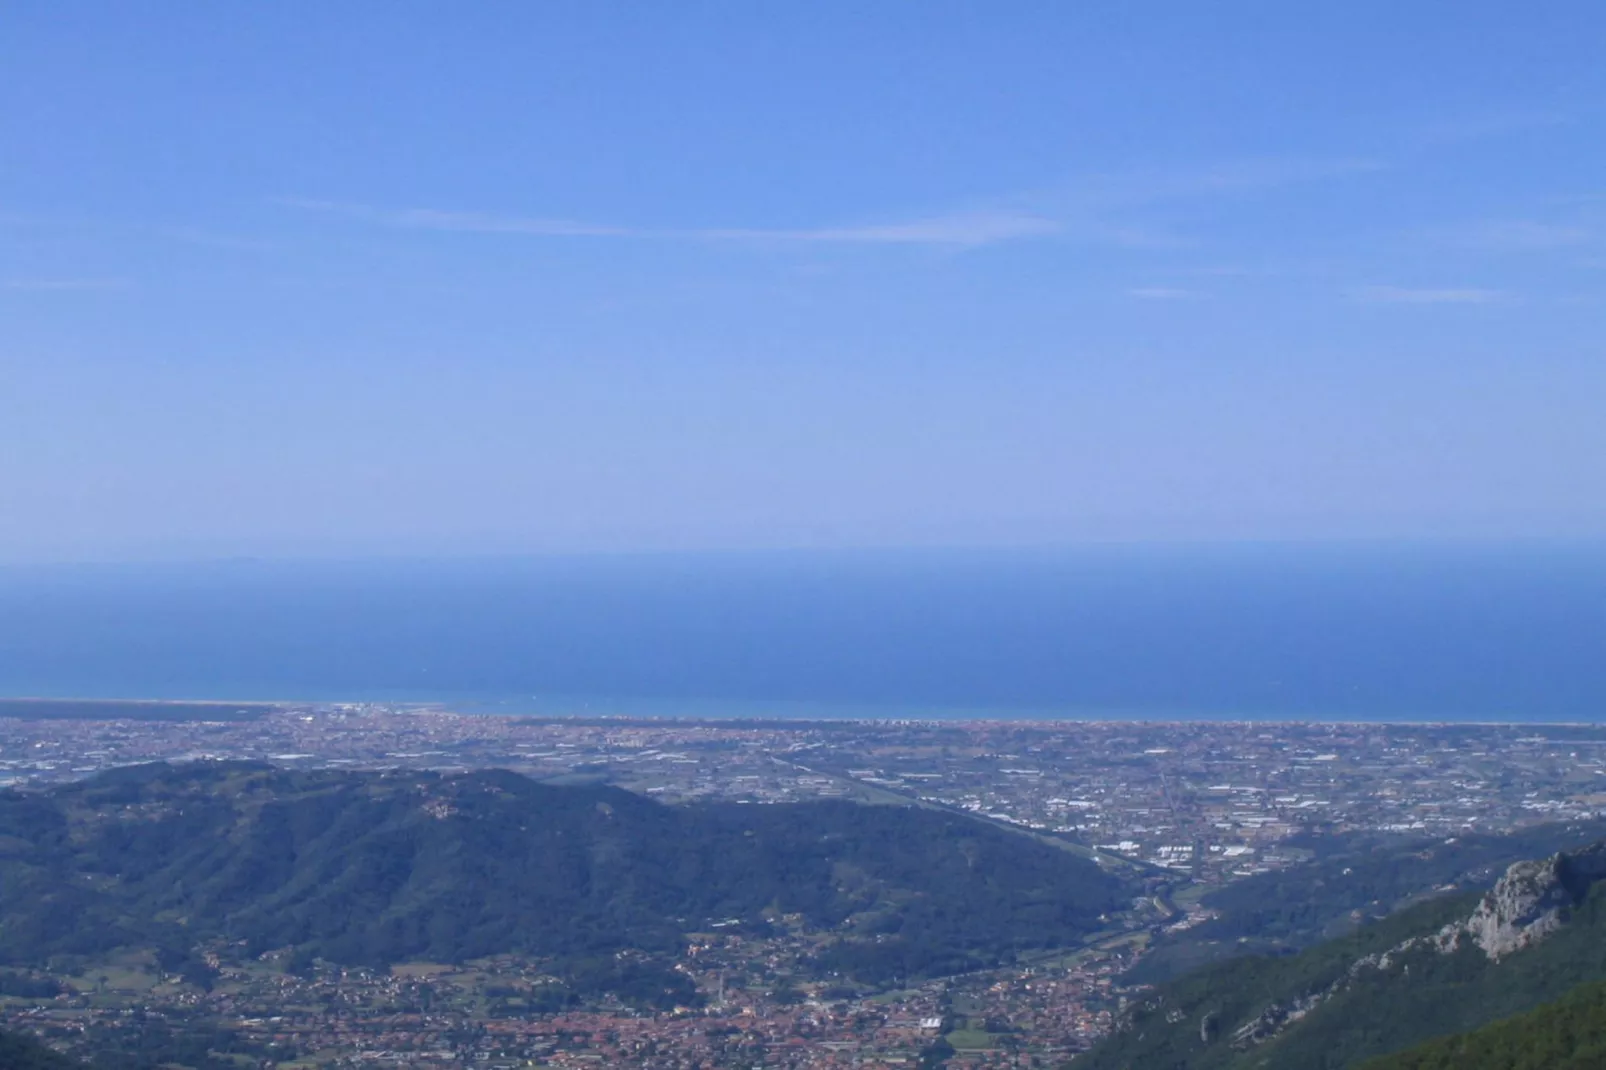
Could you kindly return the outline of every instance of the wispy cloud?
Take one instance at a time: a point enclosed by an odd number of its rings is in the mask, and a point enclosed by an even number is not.
[[[137,228],[156,238],[204,248],[245,252],[273,252],[284,248],[281,242],[191,226],[150,225]]]
[[[1594,234],[1585,227],[1525,220],[1483,220],[1432,228],[1418,233],[1431,243],[1453,248],[1494,252],[1535,252],[1572,248],[1588,244],[1593,240]]]
[[[809,229],[738,229],[682,232],[684,236],[716,239],[860,244],[977,246],[1052,235],[1062,230],[1062,224],[1047,217],[1019,211],[1000,210],[943,215],[903,222]]]
[[[1255,156],[1217,161],[1204,165],[1088,176],[1055,193],[1046,194],[1052,200],[1063,200],[1074,206],[1104,209],[1152,205],[1167,202],[1250,193],[1371,174],[1387,170],[1390,165],[1379,158],[1352,156],[1316,157],[1282,156]]]
[[[1226,278],[1239,278],[1268,273],[1264,268],[1257,269],[1235,264],[1219,264],[1173,269],[1178,274],[1199,277]]]
[[[1186,300],[1200,296],[1196,291],[1187,289],[1171,287],[1138,287],[1126,290],[1127,295],[1131,297],[1146,300]]]
[[[1486,305],[1506,300],[1510,295],[1500,290],[1473,288],[1416,288],[1392,286],[1367,286],[1352,291],[1353,296],[1364,301],[1387,304],[1438,305]]]
[[[1068,236],[1094,244],[1139,250],[1162,251],[1196,248],[1200,241],[1163,220],[1171,208],[1197,202],[1245,200],[1256,194],[1371,175],[1389,169],[1385,160],[1358,156],[1252,156],[1190,165],[1088,174],[1051,188],[1042,189],[1016,202],[1033,204],[1045,217],[1059,221]]]
[[[1054,219],[1019,211],[1003,210],[956,213],[905,221],[859,225],[793,229],[771,228],[638,228],[556,218],[520,216],[423,208],[387,209],[366,205],[282,197],[279,203],[298,208],[342,215],[382,226],[461,233],[502,234],[541,237],[626,238],[695,241],[973,247],[1052,235],[1062,228]]]
[[[64,233],[76,237],[151,238],[162,241],[220,250],[247,252],[270,252],[285,248],[280,241],[186,224],[106,220],[89,217],[26,215],[0,212],[0,227]]]
[[[1431,123],[1420,129],[1419,136],[1428,145],[1451,144],[1504,137],[1529,131],[1567,125],[1571,120],[1569,116],[1556,111],[1508,111],[1468,116]]]
[[[1273,157],[1248,158],[1223,162],[1182,177],[1178,180],[1177,196],[1256,191],[1376,173],[1387,170],[1389,166],[1385,161],[1370,157]]]
[[[60,292],[121,290],[131,288],[132,283],[124,279],[82,278],[22,278],[18,279],[0,279],[0,291],[23,292]]]
[[[341,215],[385,226],[450,232],[565,237],[622,237],[647,236],[647,232],[621,227],[590,224],[560,219],[498,215],[478,212],[440,210],[424,208],[386,209],[365,205],[302,199],[281,199],[280,203],[299,208]]]
[[[1087,244],[1142,250],[1168,250],[1191,246],[1190,241],[1160,227],[1126,218],[1133,211],[1172,201],[1235,195],[1385,170],[1387,163],[1373,158],[1261,156],[1222,161],[1204,167],[1090,175],[1061,186],[1011,197],[1006,205],[909,218],[800,228],[756,227],[643,227],[558,217],[423,207],[400,208],[299,197],[276,197],[277,204],[393,228],[462,233],[557,238],[631,239],[792,244],[970,248],[1055,237]]]

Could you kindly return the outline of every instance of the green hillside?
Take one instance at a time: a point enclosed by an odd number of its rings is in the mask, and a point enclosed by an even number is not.
[[[1381,1057],[1364,1064],[1363,1070],[1598,1070],[1606,1065],[1606,983],[1599,982],[1580,986],[1561,1000],[1466,1034],[1440,1038],[1398,1054]]]
[[[74,1070],[81,1067],[79,1063],[50,1049],[31,1037],[11,1031],[0,1031],[0,1070]]]
[[[246,762],[139,766],[40,793],[0,792],[0,963],[64,968],[120,948],[155,947],[167,969],[205,974],[192,951],[208,938],[240,942],[247,955],[283,949],[295,957],[374,965],[411,960],[454,962],[504,952],[554,957],[584,987],[655,992],[676,1001],[689,996],[681,976],[614,956],[623,949],[674,955],[685,932],[731,920],[758,931],[787,914],[829,935],[817,966],[871,982],[935,975],[1006,959],[1022,949],[1072,944],[1100,926],[1100,916],[1129,902],[1123,883],[1076,854],[960,816],[922,809],[830,802],[784,805],[714,804],[672,807],[608,787],[552,787],[498,770],[449,776],[427,773],[290,772]]]
[[[1487,888],[1513,862],[1552,855],[1606,838],[1606,821],[1545,824],[1509,833],[1467,833],[1451,838],[1427,839],[1369,832],[1304,835],[1289,841],[1288,847],[1310,851],[1314,857],[1302,865],[1246,877],[1209,892],[1201,902],[1218,916],[1200,925],[1161,937],[1125,978],[1132,983],[1159,984],[1215,961],[1248,954],[1287,954],[1351,932],[1363,923],[1385,917],[1410,904],[1449,891]]]
[[[1580,983],[1606,979],[1606,886],[1598,883],[1582,892],[1562,930],[1544,941],[1494,962],[1467,941],[1449,955],[1425,945],[1393,954],[1385,965],[1356,965],[1361,958],[1390,950],[1409,938],[1432,935],[1447,922],[1467,918],[1480,897],[1476,893],[1452,895],[1426,902],[1296,955],[1281,957],[1256,956],[1225,961],[1163,986],[1130,1007],[1119,1030],[1076,1064],[1082,1070],[1338,1070],[1442,1035],[1466,1031],[1557,998]],[[1242,1036],[1259,1021],[1259,1039]]]

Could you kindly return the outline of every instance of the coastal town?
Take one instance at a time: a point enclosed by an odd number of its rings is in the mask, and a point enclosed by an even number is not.
[[[0,702],[0,780],[21,791],[151,761],[245,760],[292,768],[469,770],[500,767],[555,784],[607,783],[672,804],[710,798],[759,805],[830,798],[954,811],[1144,873],[1155,900],[1145,918],[1074,946],[958,976],[879,990],[806,973],[812,933],[785,916],[763,935],[725,927],[691,935],[676,966],[698,993],[687,1005],[649,1010],[609,1000],[582,1005],[560,999],[543,962],[506,956],[460,963],[411,963],[368,969],[246,953],[224,942],[202,948],[201,964],[177,968],[140,953],[76,966],[63,977],[11,970],[0,990],[5,1019],[71,1048],[78,1039],[202,1021],[228,1034],[242,1066],[724,1067],[1058,1067],[1102,1036],[1131,990],[1122,978],[1155,936],[1208,919],[1204,892],[1308,859],[1310,834],[1359,832],[1439,838],[1596,817],[1606,806],[1606,732],[1589,726],[1087,721],[654,720],[624,717],[496,716],[435,707],[374,704],[149,704]]]
[[[920,721],[587,718],[485,715],[432,707],[367,704],[274,705],[71,703],[0,701],[0,786],[52,783],[142,762],[215,759],[264,761],[290,768],[467,770],[499,767],[552,783],[607,782],[667,802],[712,798],[771,803],[827,798],[948,807],[1012,826],[1071,837],[1100,851],[1218,881],[1278,867],[1296,856],[1284,845],[1307,829],[1441,835],[1587,817],[1606,807],[1606,729],[1593,725],[940,720]]]

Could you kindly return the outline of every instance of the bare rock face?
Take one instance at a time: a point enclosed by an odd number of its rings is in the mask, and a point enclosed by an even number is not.
[[[1275,1038],[1289,1026],[1305,1017],[1334,993],[1336,988],[1302,997],[1286,1004],[1273,1004],[1233,1033],[1232,1048],[1242,1051]]]
[[[1492,961],[1536,943],[1558,930],[1563,922],[1563,913],[1573,900],[1561,882],[1558,857],[1539,861],[1529,861],[1512,865],[1492,890],[1485,895],[1472,915],[1461,927]]]
[[[1464,932],[1492,961],[1539,942],[1564,925],[1569,910],[1586,892],[1591,883],[1606,876],[1606,842],[1570,854],[1561,853],[1547,859],[1521,862],[1512,865],[1481,902],[1467,921],[1440,935],[1441,948],[1452,950]]]
[[[1493,961],[1542,941],[1565,925],[1570,910],[1586,896],[1592,883],[1606,878],[1606,840],[1575,852],[1558,854],[1547,859],[1516,862],[1481,900],[1469,919],[1447,925],[1436,934],[1412,938],[1382,952],[1359,958],[1329,987],[1285,1004],[1273,1004],[1234,1032],[1231,1039],[1235,1050],[1246,1050],[1274,1038],[1331,997],[1343,991],[1365,971],[1390,971],[1397,967],[1407,972],[1406,954],[1428,948],[1443,954],[1453,953],[1469,940]],[[1208,1043],[1215,1030],[1207,1027],[1207,1022],[1201,1024],[1201,1040]]]

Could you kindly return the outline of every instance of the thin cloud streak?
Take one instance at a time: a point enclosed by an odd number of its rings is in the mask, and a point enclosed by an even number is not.
[[[1423,143],[1430,146],[1455,144],[1509,136],[1515,134],[1567,125],[1573,120],[1566,114],[1553,111],[1529,111],[1496,113],[1445,121],[1428,125],[1420,130],[1419,137]]]
[[[1203,166],[1090,174],[1054,188],[1040,190],[1031,198],[1045,213],[1091,241],[1129,249],[1159,251],[1196,247],[1198,240],[1142,217],[1171,204],[1241,198],[1254,194],[1373,175],[1390,169],[1388,162],[1370,157],[1253,156],[1222,160]]]
[[[675,240],[694,241],[973,247],[1048,236],[1061,231],[1061,224],[1047,217],[1009,210],[950,214],[904,222],[798,229],[747,228],[635,228],[560,219],[419,208],[391,210],[364,205],[295,198],[279,198],[278,203],[307,210],[337,214],[383,226],[460,233],[502,234],[527,236]]]
[[[0,291],[19,292],[79,292],[120,290],[132,288],[132,283],[122,279],[83,279],[61,278],[41,278],[39,279],[0,279]]]
[[[564,237],[635,237],[648,235],[626,228],[595,225],[559,219],[504,217],[480,213],[445,211],[429,209],[408,209],[392,212],[376,211],[365,213],[366,217],[383,224],[407,228],[466,233],[480,233]]]
[[[1248,192],[1377,173],[1388,169],[1389,165],[1382,160],[1366,157],[1314,158],[1262,157],[1228,162],[1187,177],[1177,187],[1176,196],[1199,194]]]
[[[1528,220],[1484,220],[1432,229],[1421,233],[1429,242],[1451,248],[1497,252],[1539,252],[1570,248],[1591,243],[1594,237],[1591,231],[1581,226],[1546,223]]]
[[[1138,287],[1126,290],[1127,295],[1134,298],[1145,300],[1187,300],[1199,296],[1196,291],[1186,289],[1170,287]]]
[[[281,242],[214,231],[197,227],[152,225],[140,228],[143,232],[160,239],[204,248],[243,252],[273,252],[281,250],[284,246]]]
[[[1369,157],[1296,157],[1262,156],[1224,160],[1201,168],[1179,168],[1164,172],[1107,173],[1091,175],[1057,195],[1073,203],[1107,209],[1255,192],[1377,173],[1390,169],[1387,162]]]
[[[738,240],[891,245],[932,245],[977,246],[1053,235],[1063,230],[1060,223],[1047,217],[1012,211],[996,211],[947,215],[901,223],[791,230],[741,229],[679,232],[686,237],[703,237],[720,240]]]
[[[97,219],[92,217],[51,217],[0,213],[0,227],[33,229],[99,237],[112,236],[133,236],[220,250],[246,252],[273,252],[282,250],[285,245],[279,241],[184,224],[146,223]]]
[[[1110,218],[1124,210],[1170,201],[1234,195],[1378,172],[1389,167],[1383,160],[1355,157],[1267,157],[1227,160],[1198,170],[1175,173],[1108,174],[1092,176],[1070,188],[1010,199],[1036,201],[1039,209],[1001,208],[951,213],[899,221],[806,228],[721,227],[687,228],[636,227],[569,219],[418,207],[393,209],[366,204],[297,197],[275,197],[275,204],[335,215],[393,228],[557,238],[595,238],[831,245],[977,247],[1058,236],[1137,250],[1168,250],[1189,247],[1191,241],[1146,225]]]
[[[1353,295],[1363,301],[1386,304],[1437,305],[1483,305],[1496,303],[1507,299],[1508,295],[1504,291],[1475,288],[1414,288],[1391,286],[1368,286],[1353,291]]]

